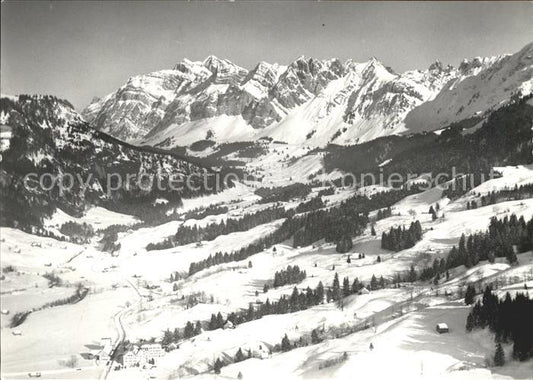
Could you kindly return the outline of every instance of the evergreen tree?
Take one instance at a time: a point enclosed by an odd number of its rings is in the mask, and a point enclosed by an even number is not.
[[[218,326],[215,314],[211,314],[211,318],[208,324],[208,330],[214,330],[218,328]]]
[[[310,287],[307,287],[305,294],[305,303],[306,307],[310,307],[315,305],[316,304],[315,299],[315,295]]]
[[[216,317],[216,328],[223,328],[225,322],[223,317],[221,313],[219,312]]]
[[[332,294],[334,302],[340,299],[342,294],[341,292],[339,280],[338,275],[338,273],[335,273],[334,279],[332,287],[333,294]]]
[[[469,284],[467,287],[465,294],[465,303],[466,305],[470,305],[474,303],[475,292],[475,288],[474,286]]]
[[[241,348],[239,348],[235,356],[235,358],[234,360],[236,363],[245,360],[245,358]]]
[[[184,332],[184,338],[186,339],[190,338],[194,336],[194,328],[193,324],[189,321],[188,321],[185,327]]]
[[[343,279],[343,296],[345,297],[349,296],[351,292],[350,289],[350,284],[348,276]]]
[[[466,326],[466,330],[467,332],[471,332],[475,326],[475,324],[474,317],[472,313],[468,313],[470,314],[467,316]]]
[[[301,304],[300,306],[299,299],[299,292],[297,288],[295,287],[294,286],[289,302],[291,311],[296,311],[300,310]]]
[[[252,303],[250,303],[248,309],[247,308],[246,319],[247,321],[251,321],[254,320],[255,316],[255,312]]]
[[[413,265],[411,265],[408,277],[408,282],[416,282],[417,278],[417,274],[415,269]]]
[[[358,291],[362,288],[362,284],[360,284],[358,278],[355,278],[352,284],[351,292],[354,294],[358,293]]]
[[[180,336],[178,328],[175,328],[173,334],[173,342],[177,343],[180,339]]]
[[[322,304],[322,303],[324,299],[324,287],[321,281],[320,281],[316,289],[316,301],[315,299],[316,304]]]
[[[321,341],[318,334],[317,329],[313,329],[311,335],[311,340],[312,344],[317,344]]]
[[[378,289],[378,282],[376,277],[374,276],[376,275],[372,275],[372,277],[370,283],[370,288],[371,290],[375,290]]]
[[[221,370],[222,366],[223,368],[223,363],[218,357],[214,364],[214,370],[215,374],[220,374]]]
[[[376,232],[373,224],[371,227],[371,234],[372,236],[376,236]]]
[[[288,338],[287,334],[286,333],[282,339],[281,344],[281,348],[282,352],[286,352],[291,350],[292,348],[291,344]]]
[[[169,345],[173,340],[173,336],[170,330],[168,329],[164,331],[164,333],[163,337],[161,341],[161,345],[164,346],[164,347]]]
[[[198,335],[201,334],[202,330],[201,324],[200,321],[197,321],[194,329],[194,335]]]
[[[499,367],[504,365],[505,363],[505,356],[501,343],[497,343],[496,346],[496,348],[494,356],[494,365]]]
[[[462,234],[459,241],[458,250],[458,254],[461,261],[461,262],[465,263],[467,255],[466,254],[466,239],[464,234]]]
[[[518,261],[517,258],[516,254],[512,246],[508,246],[506,249],[506,257],[509,263],[512,264],[516,263]]]

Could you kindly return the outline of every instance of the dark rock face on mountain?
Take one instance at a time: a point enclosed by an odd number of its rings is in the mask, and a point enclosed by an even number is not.
[[[485,173],[487,179],[492,168],[528,164],[533,163],[533,94],[519,100],[515,100],[493,112],[483,122],[478,119],[466,119],[461,122],[450,125],[439,134],[425,132],[406,136],[387,136],[357,145],[347,146],[331,145],[325,148],[325,166],[328,171],[339,170],[353,173],[357,179],[364,173],[373,173],[376,177],[382,174],[385,178],[393,173],[400,173],[406,177],[411,173],[432,173],[434,178],[436,172],[451,178],[458,173]],[[481,125],[473,131],[464,134],[465,130],[476,124]]]
[[[191,197],[210,191],[203,185],[198,189],[170,187],[168,181],[173,178],[185,178],[193,174],[197,175],[192,182],[195,186],[202,184],[204,174],[208,181],[213,181],[213,172],[172,154],[128,145],[90,127],[67,101],[48,96],[21,96],[13,98],[2,98],[0,105],[0,122],[2,130],[1,205],[2,225],[39,225],[43,217],[51,214],[57,206],[73,214],[80,214],[87,205],[100,204],[119,211],[135,204],[140,210],[143,204],[151,204],[158,197],[164,197],[175,204],[179,204],[182,197]],[[161,186],[156,186],[154,177],[149,177],[156,174],[161,180]],[[37,181],[43,177],[44,189]],[[127,175],[132,176],[126,187]],[[124,186],[118,186],[120,177]],[[58,185],[59,181],[64,184],[62,188]]]

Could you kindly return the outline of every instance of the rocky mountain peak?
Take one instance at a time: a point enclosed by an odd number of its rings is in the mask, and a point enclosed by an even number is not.
[[[430,71],[443,71],[444,69],[444,67],[443,63],[439,60],[437,60],[431,64],[428,69]]]

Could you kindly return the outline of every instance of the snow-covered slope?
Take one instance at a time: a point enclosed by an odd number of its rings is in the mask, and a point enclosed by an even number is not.
[[[412,131],[431,130],[442,128],[453,122],[475,116],[482,116],[487,112],[497,108],[508,101],[513,96],[531,94],[533,87],[533,43],[530,43],[517,53],[513,55],[485,58],[477,57],[471,60],[464,60],[458,68],[456,77],[446,83],[435,99],[424,104],[410,112],[405,121]]]
[[[451,123],[475,116],[481,116],[508,101],[513,96],[531,93],[533,72],[533,44],[529,44],[516,54],[486,58],[465,59],[457,69],[437,61],[424,70],[414,70],[398,74],[374,58],[360,64],[349,60],[343,63],[336,59],[320,60],[301,56],[287,66],[261,62],[249,71],[228,61],[211,56],[202,62],[182,61],[171,70],[164,70],[131,78],[124,86],[100,100],[96,100],[84,110],[83,115],[94,127],[128,142],[164,147],[185,146],[199,140],[210,139],[218,143],[253,140],[264,136],[290,143],[323,146],[331,142],[338,144],[353,144],[392,134],[435,130]]]
[[[91,128],[67,101],[50,96],[30,96],[22,95],[16,98],[0,98],[0,124],[2,128],[2,166],[0,186],[2,193],[0,200],[0,218],[4,225],[41,225],[44,217],[51,217],[57,206],[71,214],[81,213],[92,204],[113,203],[118,204],[128,196],[135,196],[137,202],[148,195],[150,204],[159,197],[152,189],[140,190],[138,181],[132,181],[112,194],[108,180],[113,175],[119,176],[127,174],[138,175],[142,173],[159,174],[166,176],[195,173],[201,176],[205,174],[212,178],[211,172],[174,154],[137,148],[123,143]],[[44,173],[51,178],[51,186],[36,186],[37,181],[45,182],[38,176]],[[58,186],[68,174],[72,179],[61,191]],[[33,173],[30,186],[25,185],[26,175]],[[175,197],[179,194],[167,188],[167,197]],[[204,190],[193,191],[194,195],[206,194]],[[109,222],[112,216],[108,213],[103,218]],[[191,192],[186,188],[180,193]]]

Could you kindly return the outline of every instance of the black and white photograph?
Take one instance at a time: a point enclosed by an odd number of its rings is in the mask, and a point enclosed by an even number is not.
[[[533,380],[533,1],[268,1],[264,0],[194,1],[1,0],[0,47],[0,379],[137,380]]]

